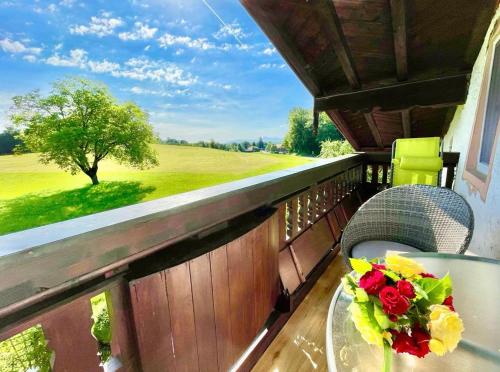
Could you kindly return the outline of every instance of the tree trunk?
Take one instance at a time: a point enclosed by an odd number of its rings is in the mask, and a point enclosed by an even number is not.
[[[99,184],[99,181],[97,175],[97,167],[93,167],[88,170],[88,171],[84,172],[91,178],[93,186]]]
[[[92,184],[95,185],[99,184],[99,181],[97,175],[97,171],[96,173],[90,176],[91,180],[92,180]]]

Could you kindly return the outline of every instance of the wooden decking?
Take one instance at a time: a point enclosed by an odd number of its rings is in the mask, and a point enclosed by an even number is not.
[[[254,372],[279,372],[310,371],[327,371],[327,365],[325,351],[325,341],[326,323],[328,308],[334,292],[340,281],[341,276],[347,271],[340,255],[334,259],[277,336],[262,356],[253,369]]]

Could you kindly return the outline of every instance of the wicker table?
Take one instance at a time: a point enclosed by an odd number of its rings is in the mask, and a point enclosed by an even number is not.
[[[465,329],[462,340],[456,350],[441,357],[431,354],[422,359],[406,354],[394,354],[392,371],[479,371],[483,372],[500,371],[500,288],[500,261],[489,259],[462,255],[431,253],[409,253],[404,255],[416,259],[430,272],[441,277],[449,271],[453,281],[454,306],[464,321]],[[343,292],[342,287],[338,286],[329,308],[326,335],[326,351],[329,371],[381,371],[383,358],[383,349],[366,344],[353,325],[347,308],[351,302],[351,297]]]

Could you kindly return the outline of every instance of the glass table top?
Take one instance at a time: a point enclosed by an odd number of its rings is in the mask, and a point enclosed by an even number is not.
[[[449,272],[453,282],[454,307],[463,320],[465,329],[460,343],[455,351],[439,357],[431,353],[422,359],[406,354],[393,354],[392,371],[479,371],[483,372],[500,371],[500,261],[471,256],[431,253],[410,253],[405,255],[421,263],[430,272],[440,277]],[[381,370],[383,361],[383,349],[366,343],[355,328],[347,309],[351,301],[351,296],[346,295],[340,285],[332,300],[328,315],[326,349],[329,371],[354,371],[365,372]]]

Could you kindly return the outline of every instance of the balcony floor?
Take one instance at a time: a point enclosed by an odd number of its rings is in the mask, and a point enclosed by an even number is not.
[[[339,283],[341,277],[347,270],[340,254],[331,263],[310,291],[254,367],[252,371],[274,372],[315,371],[327,371],[327,364],[325,352],[325,338],[327,314],[329,306],[335,290]]]

